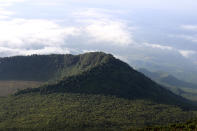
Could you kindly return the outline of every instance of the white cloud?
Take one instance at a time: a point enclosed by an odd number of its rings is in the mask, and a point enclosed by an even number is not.
[[[66,46],[65,40],[71,36],[77,36],[78,34],[79,29],[76,28],[71,26],[67,27],[63,27],[52,21],[39,19],[13,19],[9,20],[0,20],[0,56],[24,55],[35,54],[41,54],[58,53],[63,54],[70,53],[70,52]]]
[[[173,50],[174,48],[169,46],[165,46],[158,44],[144,43],[143,44],[143,45],[148,47],[155,48],[163,50]]]
[[[147,9],[151,9],[156,10],[154,9],[161,10],[165,10],[170,11],[168,10],[174,11],[178,10],[179,11],[184,11],[184,12],[188,11],[197,9],[196,8],[197,2],[194,0],[158,0],[66,0],[67,3],[75,5],[73,4],[75,4],[79,5],[84,6],[84,2],[85,4],[86,5],[91,6],[91,7],[96,5],[97,7],[100,6],[104,6],[112,8],[114,7],[118,8],[129,9],[135,9],[135,8],[143,10],[149,8]],[[64,0],[57,0],[58,2],[62,1],[66,1]],[[179,4],[177,7],[177,3]]]
[[[26,0],[0,0],[0,7],[6,6],[10,6],[15,3],[18,2],[22,2]]]
[[[86,28],[85,26],[85,31],[88,33],[91,38],[91,39],[90,43],[95,42],[99,43],[106,42],[113,45],[123,46],[128,45],[132,43],[133,43],[132,36],[129,31],[126,30],[126,26],[123,24],[119,22],[108,20],[103,20],[101,21],[94,21],[89,25]]]
[[[182,35],[171,35],[171,37],[180,38],[191,41],[192,42],[197,42],[197,34],[189,35],[184,35],[186,34]]]
[[[181,28],[185,30],[196,31],[197,31],[197,25],[182,25]]]
[[[114,58],[115,56],[116,58],[128,63],[129,63],[129,59],[125,56],[114,54]]]
[[[18,2],[22,2],[25,0],[0,0],[0,20],[3,19],[11,18],[9,17],[13,15],[14,14],[16,13],[8,10],[7,11],[7,7],[9,7],[13,5],[13,4]]]
[[[193,55],[197,53],[196,52],[191,50],[179,50],[179,52],[183,57],[188,58]]]
[[[197,53],[196,51],[192,50],[187,50],[179,49],[169,46],[165,46],[158,44],[147,43],[143,43],[142,45],[141,43],[141,48],[145,49],[147,50],[152,49],[152,53],[157,53],[154,55],[158,55],[156,54],[160,52],[158,52],[159,50],[166,51],[161,53],[165,53],[165,52],[169,54],[177,53],[181,55],[183,57],[189,59],[196,59],[194,58]]]
[[[64,43],[64,40],[71,35],[76,35],[78,30],[79,29],[77,29],[73,27],[62,27],[52,21],[44,20],[38,20],[34,19],[30,20],[24,19],[14,19],[12,20],[0,21],[0,45],[1,47],[20,48],[20,49],[27,48],[35,48],[49,46],[58,46]]]
[[[114,18],[114,16],[110,14],[113,13],[120,13],[119,11],[115,11],[115,12],[107,10],[95,9],[86,9],[86,10],[73,13],[78,22],[85,24],[84,29],[84,30],[88,35],[90,39],[89,42],[92,43],[96,42],[97,43],[107,42],[109,44],[121,46],[130,45],[128,44],[134,43],[134,39],[133,41],[131,30],[134,27],[129,27],[126,22],[119,19]]]
[[[33,50],[28,50],[20,51],[20,54],[24,55],[39,54],[52,54],[50,53],[57,54],[67,54],[71,53],[70,49],[68,48],[54,47],[45,47],[42,49],[35,50],[31,49]]]
[[[95,19],[105,19],[111,17],[110,13],[113,13],[110,11],[105,9],[89,8],[87,9],[79,10],[75,12],[72,13],[73,16],[77,18],[80,18],[80,21],[84,21],[85,19],[85,21]]]
[[[0,0],[0,3],[8,3],[21,2],[25,0]]]
[[[78,23],[77,25],[61,26],[56,20],[36,19],[4,19],[0,20],[0,53],[2,49],[3,51],[8,50],[9,52],[13,51],[13,55],[18,53],[21,54],[21,50],[25,54],[47,52],[46,50],[51,50],[48,52],[53,52],[53,54],[56,49],[58,54],[59,53],[63,52],[58,49],[69,47],[72,48],[72,44],[76,45],[80,48],[83,48],[84,44],[90,46],[94,47],[94,45],[105,46],[107,45],[112,46],[126,46],[134,42],[131,31],[125,22],[114,18],[109,15],[104,13],[105,11],[89,10],[89,12],[85,11],[84,14],[82,10],[79,14],[77,14],[73,17],[73,21]],[[6,14],[12,14],[7,12],[3,12]],[[11,52],[7,55],[12,54]]]
[[[72,52],[73,54],[72,50],[73,52],[73,49],[58,47],[45,47],[41,49],[19,49],[15,48],[17,49],[2,47],[0,47],[0,55],[1,57],[6,56],[8,56],[8,52],[9,54],[9,56],[17,55],[24,55],[39,54],[67,54]]]
[[[15,14],[15,12],[9,11],[2,7],[1,6],[1,2],[0,5],[0,19],[6,19],[10,17],[11,15]]]
[[[14,12],[8,11],[3,8],[0,8],[0,16],[2,17],[4,17],[2,16],[7,17],[14,14]]]
[[[98,52],[100,50],[82,50],[83,53],[94,52]]]
[[[197,42],[197,34],[191,34],[189,35],[183,34],[181,35],[173,35],[172,37],[182,38],[186,40],[188,40],[192,42]],[[182,25],[181,28],[187,31],[197,31],[197,25]]]

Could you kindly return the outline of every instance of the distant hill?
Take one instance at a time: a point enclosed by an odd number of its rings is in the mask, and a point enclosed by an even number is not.
[[[162,78],[161,81],[161,82],[168,83],[170,85],[178,87],[182,87],[193,88],[197,88],[197,85],[195,84],[194,84],[180,80],[171,75],[169,75],[167,76]]]
[[[151,72],[145,69],[142,68],[137,71],[144,73],[142,74],[144,74],[148,77],[149,77],[154,80],[165,83],[171,86],[182,87],[193,88],[197,88],[197,85],[192,83],[186,82],[182,80],[180,80],[172,75],[166,74],[167,73],[155,72]]]
[[[192,83],[186,82],[182,80],[180,80],[172,75],[166,74],[168,73],[158,72],[151,72],[146,69],[142,68],[138,69],[138,71],[142,73],[148,77],[162,85],[163,85],[175,93],[179,95],[183,96],[192,100],[197,100],[197,85]]]
[[[61,73],[62,78],[60,81],[56,81],[56,83],[51,84],[47,84],[39,88],[29,89],[23,90],[18,92],[17,94],[21,94],[35,92],[39,92],[42,94],[47,94],[60,92],[60,93],[64,92],[90,94],[94,94],[111,95],[124,98],[131,99],[145,99],[153,101],[160,103],[180,105],[190,103],[189,101],[179,96],[174,94],[170,91],[164,88],[151,80],[142,74],[138,72],[132,68],[127,64],[119,60],[108,54],[95,52],[96,53],[87,53],[82,55],[72,56],[72,59],[76,60],[75,64],[71,64],[69,69],[65,68],[68,65],[63,65],[63,73]],[[65,73],[67,70],[68,74]],[[63,60],[66,61],[68,60]]]
[[[143,68],[144,68],[152,72],[156,72],[160,71],[165,72],[174,76],[179,79],[190,83],[194,83],[197,84],[197,68],[196,64],[192,62],[188,59],[186,59],[182,57],[184,59],[180,60],[180,59],[175,57],[171,58],[170,54],[167,58],[169,59],[162,58],[158,59],[156,57],[153,59],[142,59],[144,58],[139,59],[130,57],[129,60],[129,64],[136,68],[136,69]]]

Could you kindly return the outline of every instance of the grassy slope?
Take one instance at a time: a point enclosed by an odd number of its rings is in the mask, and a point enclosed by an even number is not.
[[[0,96],[7,96],[11,94],[13,94],[17,92],[17,90],[20,90],[28,88],[35,88],[40,86],[44,83],[43,82],[33,81],[0,81]]]
[[[132,128],[142,127],[150,125],[165,125],[171,123],[183,122],[190,119],[195,116],[190,112],[183,112],[180,108],[172,106],[161,104],[156,104],[152,102],[143,100],[128,100],[114,97],[110,96],[96,95],[90,95],[61,93],[55,94],[42,95],[35,93],[22,95],[0,98],[0,129],[12,128],[18,128],[43,129],[51,129],[57,130],[70,129],[83,130],[81,129],[94,130],[92,129],[99,130],[107,129],[116,130],[124,130]]]

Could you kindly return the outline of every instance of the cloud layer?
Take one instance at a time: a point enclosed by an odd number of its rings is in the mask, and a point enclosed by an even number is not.
[[[72,47],[73,45],[77,45],[82,48],[84,46],[90,46],[94,47],[95,45],[100,46],[126,46],[133,43],[132,35],[126,23],[118,19],[113,18],[109,15],[95,9],[86,9],[88,10],[83,10],[79,12],[73,12],[72,17],[73,21],[79,25],[63,26],[59,24],[57,20],[35,19],[23,19],[19,18],[9,19],[4,19],[0,20],[0,53],[5,55],[8,51],[7,55],[27,54],[31,54],[37,53],[41,54],[45,52],[46,53],[55,53],[56,48],[58,53],[68,53],[68,51],[63,52],[58,49],[68,49],[68,47]],[[10,15],[9,12],[5,12],[0,15],[1,17],[5,14]]]

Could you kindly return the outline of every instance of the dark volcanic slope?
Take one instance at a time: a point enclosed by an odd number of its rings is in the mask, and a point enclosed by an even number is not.
[[[185,105],[189,103],[189,101],[181,97],[176,95],[164,88],[154,82],[142,74],[138,72],[133,69],[127,64],[113,57],[113,56],[102,53],[89,53],[82,55],[85,58],[86,64],[80,64],[87,70],[79,71],[81,70],[76,70],[77,73],[65,77],[61,80],[55,84],[46,85],[39,88],[34,89],[30,89],[22,90],[16,94],[21,94],[33,92],[40,92],[41,94],[45,94],[61,92],[81,93],[86,94],[97,94],[112,95],[125,98],[132,99],[145,99],[153,101],[160,103],[180,105]],[[76,61],[77,64],[81,62]]]

